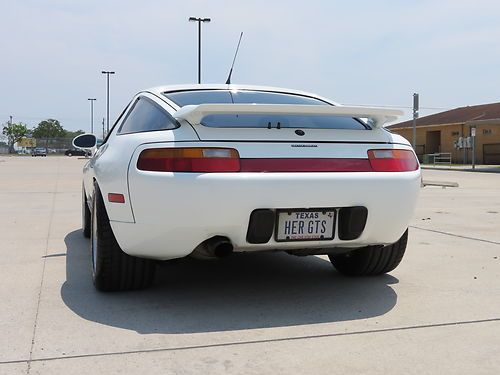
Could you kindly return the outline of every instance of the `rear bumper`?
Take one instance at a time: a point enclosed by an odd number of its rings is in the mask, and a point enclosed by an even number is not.
[[[230,239],[236,251],[289,250],[305,248],[358,247],[375,244],[388,244],[396,242],[406,229],[412,217],[420,188],[420,170],[412,172],[388,173],[361,172],[355,173],[225,173],[200,174],[140,172],[129,180],[131,202],[135,223],[111,222],[114,233],[122,249],[130,255],[160,259],[172,259],[187,256],[202,242],[214,236],[224,236]],[[336,229],[334,239],[330,241],[276,242],[273,235],[267,244],[251,244],[246,240],[251,212],[257,209],[316,208],[339,207],[365,206],[368,211],[365,228],[356,240],[340,240]]]

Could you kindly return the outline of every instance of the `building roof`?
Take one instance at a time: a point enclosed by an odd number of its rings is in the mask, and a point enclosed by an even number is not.
[[[494,103],[471,106],[462,107],[422,117],[417,120],[417,127],[430,125],[451,124],[462,123],[474,121],[497,120],[500,122],[500,102],[498,103]],[[413,126],[413,120],[402,122],[388,126],[389,129],[402,128],[408,128]]]

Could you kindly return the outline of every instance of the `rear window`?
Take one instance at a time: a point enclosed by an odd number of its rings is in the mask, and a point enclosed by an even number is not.
[[[333,129],[367,129],[366,125],[359,120],[351,117],[327,116],[295,115],[287,115],[247,114],[243,115],[227,114],[206,115],[201,121],[202,125],[209,127],[224,128],[275,128],[279,127],[288,128]],[[164,93],[165,96],[181,107],[187,105],[210,104],[281,104],[314,105],[332,105],[319,99],[301,95],[262,91],[240,90],[236,91],[222,90],[194,90]]]
[[[299,95],[271,92],[243,90],[234,91],[224,90],[194,90],[192,91],[185,91],[166,93],[164,95],[175,103],[181,107],[187,105],[193,105],[213,103],[240,104],[254,103],[259,104],[296,104],[319,105],[326,105],[330,104],[315,98]]]

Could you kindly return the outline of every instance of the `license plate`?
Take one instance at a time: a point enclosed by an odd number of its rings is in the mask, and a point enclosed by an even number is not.
[[[334,233],[336,213],[335,209],[309,209],[305,210],[277,210],[278,217],[275,234],[275,238],[277,242],[296,241],[333,240]]]

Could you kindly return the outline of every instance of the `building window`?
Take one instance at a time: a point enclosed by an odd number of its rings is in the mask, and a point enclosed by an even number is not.
[[[458,131],[454,131],[450,134],[453,136],[459,136],[460,133]]]
[[[492,130],[490,129],[483,129],[483,135],[488,135],[492,134]]]

